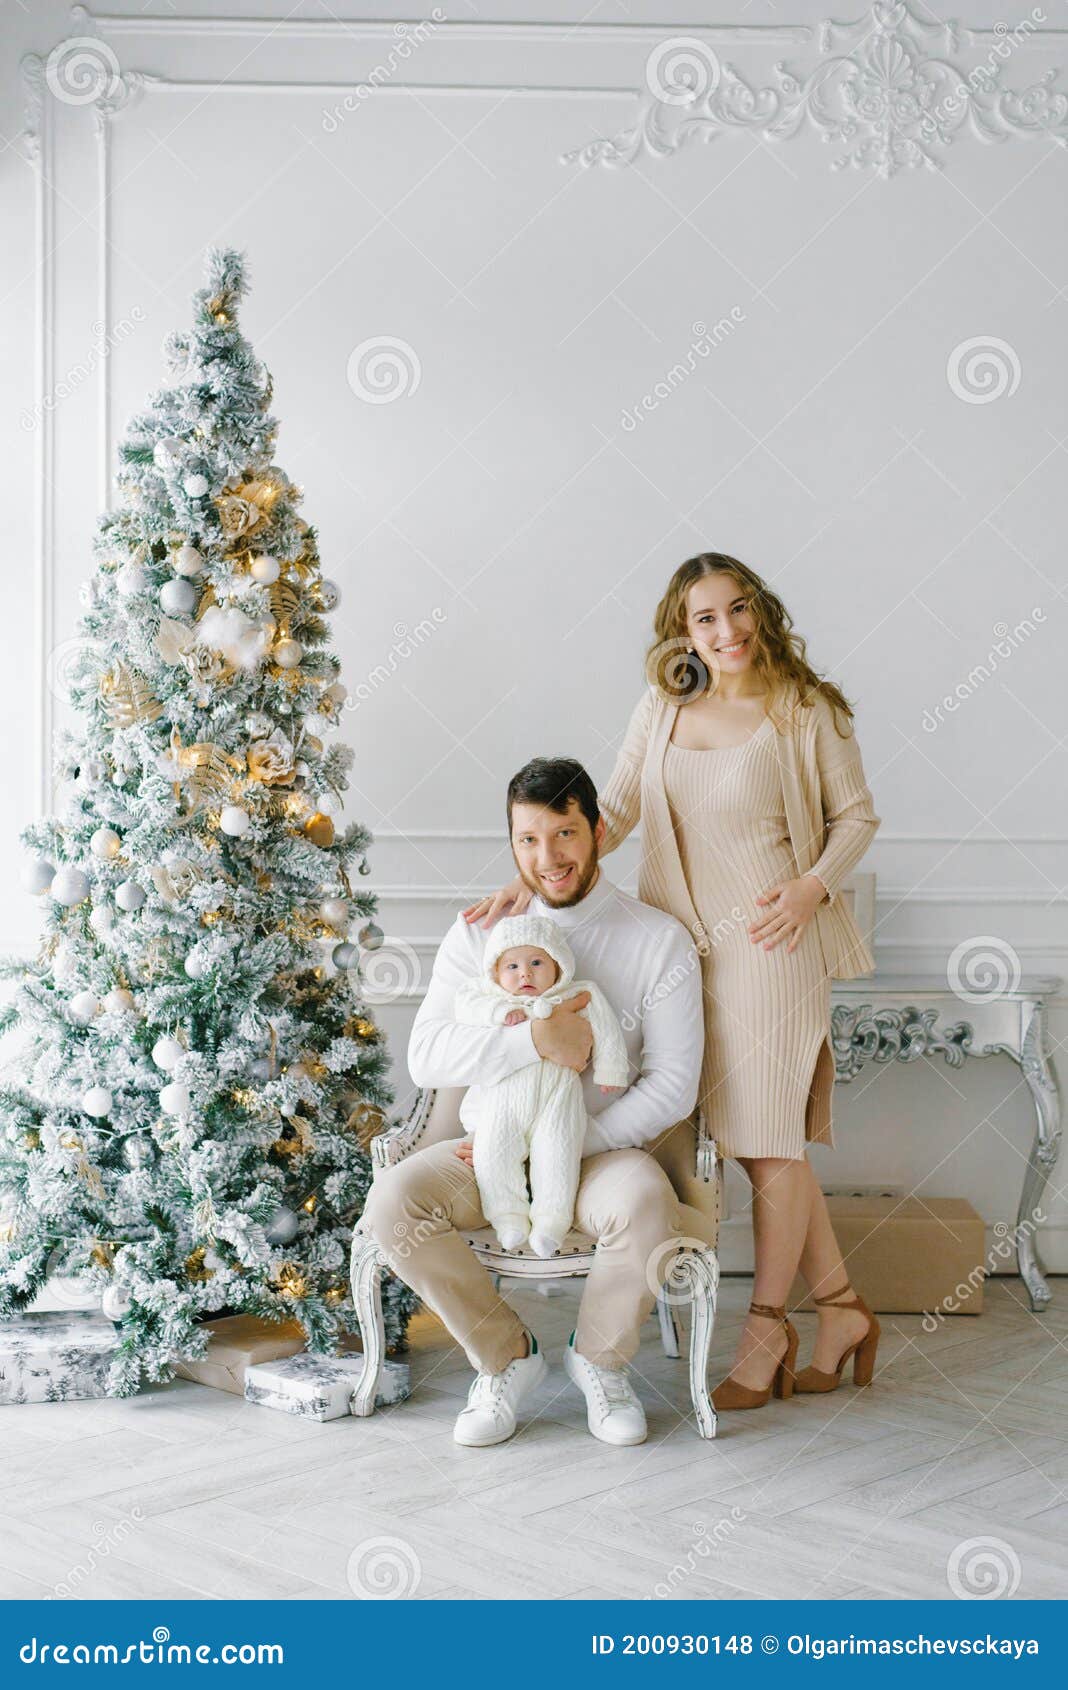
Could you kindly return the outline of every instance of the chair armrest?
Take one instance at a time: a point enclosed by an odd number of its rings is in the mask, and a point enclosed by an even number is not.
[[[373,1174],[390,1167],[402,1160],[415,1149],[426,1127],[435,1096],[435,1088],[424,1088],[417,1096],[407,1117],[377,1135],[371,1142],[371,1154]]]
[[[717,1177],[718,1154],[715,1141],[709,1134],[704,1112],[698,1108],[696,1127],[696,1177],[704,1183],[712,1183]]]

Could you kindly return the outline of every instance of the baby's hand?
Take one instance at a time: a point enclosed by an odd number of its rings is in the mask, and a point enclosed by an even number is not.
[[[608,1094],[620,1091],[624,1088],[618,1086],[601,1084],[598,1089],[604,1094]]]
[[[527,1019],[523,1012],[518,1010],[512,1010],[506,1016],[502,1024],[509,1027],[517,1025]]]

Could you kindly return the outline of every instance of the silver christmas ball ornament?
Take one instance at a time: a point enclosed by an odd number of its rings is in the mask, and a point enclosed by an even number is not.
[[[159,600],[162,610],[169,616],[182,616],[191,614],[198,601],[197,589],[191,581],[180,577],[176,577],[164,583],[159,592]]]
[[[56,871],[51,883],[51,896],[60,904],[66,907],[72,907],[80,903],[87,897],[90,887],[89,877],[82,870],[71,865],[65,865]]]
[[[56,868],[48,859],[38,858],[29,861],[22,869],[22,884],[27,891],[35,895],[40,895],[50,890],[56,875]]]
[[[139,910],[144,905],[146,897],[145,891],[137,881],[132,879],[127,879],[119,884],[114,893],[115,901],[122,910],[127,913],[133,913]]]
[[[299,1218],[295,1212],[286,1206],[280,1206],[265,1223],[265,1235],[270,1244],[281,1245],[289,1243],[296,1237],[299,1230]]]
[[[319,584],[319,597],[324,611],[331,612],[336,608],[340,601],[341,594],[339,586],[332,580],[323,577]]]
[[[335,967],[341,972],[355,967],[359,958],[359,950],[356,945],[348,941],[343,941],[334,947],[332,953],[332,960]]]
[[[124,598],[132,598],[144,592],[147,584],[147,578],[144,569],[137,563],[129,562],[120,567],[115,576],[115,587],[120,596]]]
[[[383,931],[372,922],[365,925],[360,931],[358,936],[361,945],[368,950],[376,950],[382,946],[385,936]]]

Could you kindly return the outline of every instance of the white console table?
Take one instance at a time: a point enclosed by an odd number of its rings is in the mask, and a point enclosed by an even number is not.
[[[1050,1301],[1051,1291],[1037,1260],[1034,1217],[1058,1158],[1061,1127],[1060,1091],[1048,1048],[1046,1001],[1061,986],[1060,978],[1023,975],[1014,989],[963,998],[952,990],[945,975],[876,973],[856,981],[832,982],[832,1033],[837,1081],[848,1082],[869,1062],[880,1064],[940,1056],[953,1067],[961,1067],[966,1059],[1006,1055],[1018,1065],[1029,1091],[1036,1118],[1036,1130],[1029,1154],[1018,1207],[1016,1245],[1018,1268],[1030,1295],[1032,1310],[1039,1311]]]

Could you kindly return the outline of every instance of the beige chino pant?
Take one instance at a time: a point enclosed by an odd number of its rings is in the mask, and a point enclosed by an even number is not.
[[[391,1268],[443,1322],[476,1370],[496,1374],[508,1364],[525,1332],[524,1324],[497,1292],[492,1279],[460,1233],[486,1226],[473,1169],[455,1155],[456,1138],[434,1144],[378,1174],[368,1196],[358,1230],[374,1238]],[[641,1326],[654,1307],[656,1290],[672,1262],[672,1244],[688,1238],[714,1242],[709,1218],[680,1201],[660,1163],[642,1149],[624,1149],[597,1154],[582,1160],[574,1224],[596,1240],[595,1260],[584,1286],[575,1338],[576,1349],[595,1365],[611,1369],[621,1368],[639,1349]]]

